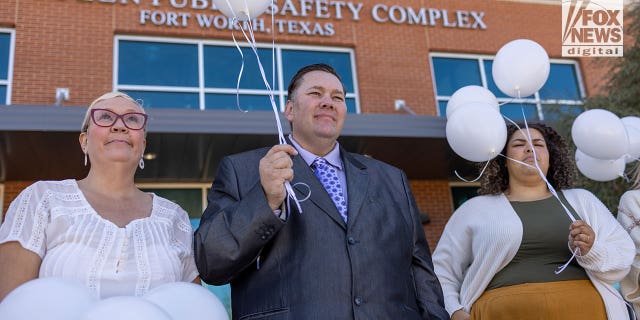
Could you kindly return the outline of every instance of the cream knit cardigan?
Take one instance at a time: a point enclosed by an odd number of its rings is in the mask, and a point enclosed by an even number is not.
[[[473,303],[480,297],[496,273],[508,264],[519,249],[523,234],[521,221],[504,195],[480,196],[470,199],[454,212],[447,224],[433,255],[435,270],[443,289],[446,310],[451,314],[462,308],[469,313]],[[621,297],[612,284],[620,280],[629,272],[635,253],[634,245],[631,239],[609,211],[591,192],[580,189],[563,190],[566,198],[584,221],[592,227],[596,235],[594,244],[588,254],[577,258],[578,262],[584,269],[603,299],[609,320],[629,319],[625,305]],[[567,237],[570,228],[567,224]]]
[[[640,316],[640,289],[639,285],[640,277],[640,190],[632,190],[624,193],[620,200],[618,215],[618,220],[630,235],[636,245],[635,258],[629,273],[621,282],[621,290],[625,298],[632,303],[636,316]]]

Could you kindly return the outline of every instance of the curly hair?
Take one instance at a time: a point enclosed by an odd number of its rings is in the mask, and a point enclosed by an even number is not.
[[[573,187],[574,161],[564,140],[553,128],[541,123],[528,124],[528,128],[538,130],[544,137],[549,154],[549,168],[547,174],[547,179],[554,189],[567,189]],[[509,177],[506,164],[507,158],[500,156],[490,162],[481,180],[481,186],[478,192],[481,195],[496,195],[505,191],[509,185]],[[507,125],[507,143],[501,153],[502,155],[506,155],[508,143],[513,135],[518,129],[515,125]],[[524,124],[517,124],[524,129]]]

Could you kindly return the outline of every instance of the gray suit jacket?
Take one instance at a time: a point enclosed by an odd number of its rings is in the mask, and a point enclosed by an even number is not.
[[[324,188],[300,156],[293,157],[295,178],[292,183],[300,200],[310,191],[297,183],[302,182],[310,186],[311,198],[301,203],[303,213],[299,213],[293,204],[287,220],[282,222],[270,209],[259,180],[258,164],[269,148],[265,148],[226,157],[222,160],[208,197],[209,204],[202,217],[194,242],[196,261],[201,277],[205,282],[218,285],[231,282],[233,319],[450,319],[444,308],[441,287],[434,273],[430,253],[419,218],[418,211],[405,174],[400,170],[379,161],[341,150],[348,188],[348,226],[343,220]]]

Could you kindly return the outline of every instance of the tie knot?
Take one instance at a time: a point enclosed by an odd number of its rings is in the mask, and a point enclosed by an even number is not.
[[[316,158],[312,164],[312,167],[315,168],[321,167],[323,168],[329,165],[328,161],[324,158],[321,157],[317,158]]]

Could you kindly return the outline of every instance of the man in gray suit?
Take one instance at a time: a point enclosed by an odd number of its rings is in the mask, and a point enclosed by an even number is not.
[[[197,266],[203,281],[217,285],[231,283],[233,319],[450,319],[444,308],[441,287],[434,273],[429,249],[419,218],[418,210],[405,175],[401,170],[376,160],[344,151],[337,142],[346,114],[345,89],[338,74],[329,65],[317,64],[304,67],[291,80],[285,114],[291,125],[290,145],[280,145],[225,157],[219,166],[194,243]],[[300,203],[303,212],[298,211],[296,205],[286,206],[284,181],[290,181],[299,199],[310,193],[310,198]]]

